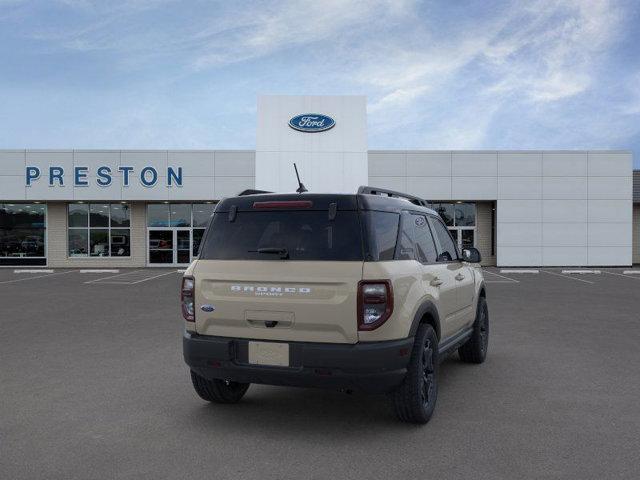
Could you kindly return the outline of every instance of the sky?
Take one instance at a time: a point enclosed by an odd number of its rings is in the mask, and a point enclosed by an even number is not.
[[[635,168],[640,168],[640,0],[478,1],[343,0],[271,1],[59,0],[39,1],[0,0],[0,148],[97,148],[246,149],[255,148],[257,96],[263,94],[366,95],[368,99],[368,143],[370,149],[622,149],[633,151]]]

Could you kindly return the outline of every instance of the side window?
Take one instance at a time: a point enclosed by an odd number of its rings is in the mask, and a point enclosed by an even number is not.
[[[398,239],[398,244],[395,256],[395,260],[413,260],[416,258],[415,253],[415,243],[414,232],[413,215],[407,212],[403,212],[401,219],[401,227]]]
[[[434,233],[438,246],[438,252],[437,261],[442,262],[447,262],[455,260],[458,258],[456,247],[447,229],[439,219],[429,217],[429,223]]]
[[[393,260],[398,235],[399,219],[400,215],[396,213],[376,211],[370,211],[364,214],[369,232],[369,244],[370,254],[374,257],[374,261],[378,261]]]
[[[414,233],[416,246],[416,259],[422,263],[432,263],[436,261],[437,254],[435,244],[425,216],[423,215],[411,215],[413,222]]]

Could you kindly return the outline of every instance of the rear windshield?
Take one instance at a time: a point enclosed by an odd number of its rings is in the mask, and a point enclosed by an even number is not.
[[[198,258],[206,260],[279,260],[285,256],[290,260],[363,261],[362,236],[358,213],[354,211],[338,211],[334,219],[329,221],[328,211],[275,211],[247,212],[238,212],[234,221],[229,221],[229,213],[221,212],[215,214]]]

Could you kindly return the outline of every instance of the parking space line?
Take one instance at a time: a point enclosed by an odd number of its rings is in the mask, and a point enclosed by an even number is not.
[[[88,273],[118,273],[121,271],[118,269],[82,269],[78,272],[85,274]]]
[[[16,269],[12,272],[15,274],[20,273],[52,273],[55,271],[52,269]]]
[[[151,277],[140,280],[130,283],[131,285],[140,283],[155,279],[157,278],[171,274],[174,274],[178,272],[173,270],[168,272]]]
[[[67,274],[70,273],[75,272],[75,270],[71,270],[69,271],[61,272],[48,274],[46,275],[41,275],[18,279],[5,281],[0,281],[0,284],[14,283],[19,282],[31,280],[41,278],[54,276]]]
[[[540,270],[544,273],[561,277],[581,282],[590,284],[594,284],[594,282],[578,278],[576,278],[566,275],[561,274],[554,272],[544,270]]]
[[[562,270],[561,273],[564,274],[599,274],[602,272],[599,270],[591,270],[576,269],[572,270]]]
[[[501,268],[500,273],[519,274],[538,274],[540,270],[536,269],[502,269]]]
[[[640,277],[635,277],[628,275],[611,272],[605,271],[603,272],[610,275],[622,276],[621,277],[637,280],[640,280]]]
[[[85,284],[89,284],[101,281],[101,280],[105,280],[118,277],[125,275],[129,275],[135,273],[145,271],[143,270],[137,270],[133,271],[110,276],[106,277],[102,277],[88,281],[84,282]]]
[[[516,282],[509,280],[485,280],[485,283],[497,283],[508,284],[519,283],[521,282]]]
[[[520,283],[519,281],[496,273],[491,272],[487,270],[483,269],[483,273],[486,273],[497,276],[497,277],[511,281],[513,283]]]

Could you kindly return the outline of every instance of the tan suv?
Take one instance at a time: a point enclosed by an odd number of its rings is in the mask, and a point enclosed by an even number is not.
[[[460,254],[441,218],[420,199],[392,191],[361,187],[357,194],[250,194],[221,200],[201,243],[200,254],[184,274],[181,292],[182,311],[186,327],[183,340],[184,357],[191,370],[192,383],[199,396],[211,402],[230,403],[240,401],[251,383],[358,390],[373,393],[390,393],[399,419],[423,424],[430,419],[436,402],[438,363],[456,348],[463,362],[483,363],[487,350],[489,326],[487,305],[479,252],[471,247]]]

